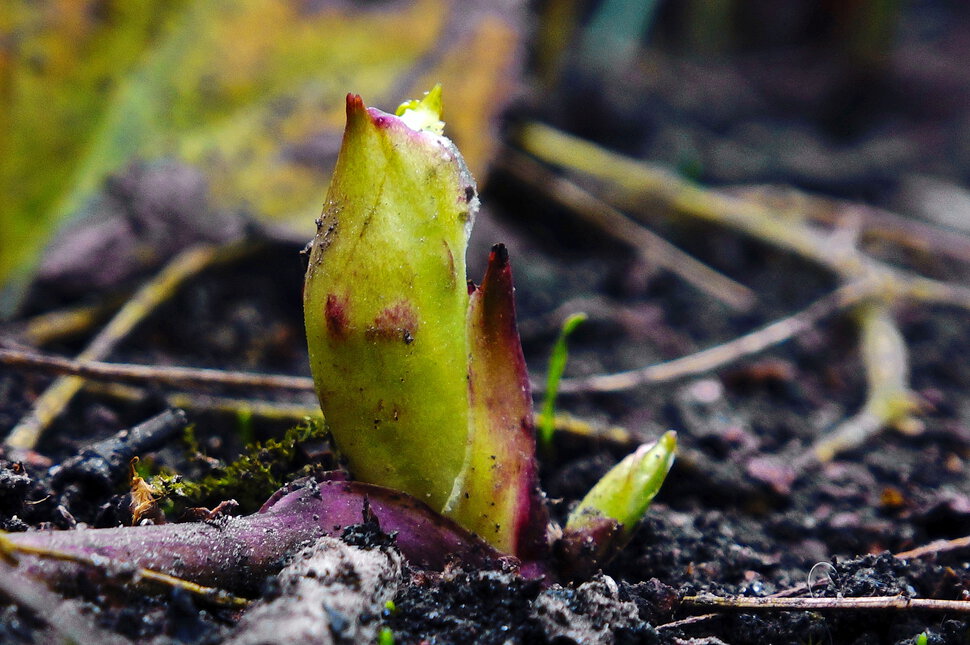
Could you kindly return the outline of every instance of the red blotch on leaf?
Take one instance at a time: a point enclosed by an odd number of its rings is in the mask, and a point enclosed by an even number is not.
[[[366,330],[365,335],[369,340],[400,340],[407,344],[411,344],[414,340],[414,336],[417,326],[417,318],[411,306],[405,301],[401,301],[382,310],[375,318],[372,325]]]
[[[333,337],[338,338],[345,338],[348,332],[349,320],[347,311],[348,305],[348,298],[345,296],[342,297],[335,294],[328,294],[324,311],[327,327]]]

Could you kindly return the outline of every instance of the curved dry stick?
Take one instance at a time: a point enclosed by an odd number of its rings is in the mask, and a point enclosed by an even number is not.
[[[893,320],[887,306],[882,303],[858,308],[858,324],[860,328],[860,349],[867,374],[869,389],[863,408],[856,414],[840,423],[813,443],[811,447],[796,463],[796,468],[806,465],[813,460],[824,463],[830,461],[836,454],[863,444],[887,426],[894,426],[914,433],[921,429],[922,425],[911,416],[917,409],[916,398],[909,388],[908,354],[904,340]]]
[[[823,319],[873,296],[879,289],[878,285],[864,281],[859,281],[845,286],[818,300],[802,311],[730,341],[687,356],[637,369],[613,374],[564,379],[560,382],[560,393],[611,392],[626,390],[642,385],[663,382],[706,373],[748,356],[754,355],[788,340],[812,328]]]
[[[554,173],[527,157],[508,148],[499,157],[499,162],[508,171],[548,197],[578,214],[607,234],[638,250],[645,259],[675,274],[702,292],[737,310],[747,311],[755,304],[756,296],[752,290],[720,273],[634,221],[620,211],[568,180]]]
[[[896,300],[908,298],[930,302],[944,302],[970,309],[970,291],[960,285],[942,283],[899,270],[866,255],[854,245],[856,241],[836,232],[829,234],[796,218],[780,216],[763,203],[705,189],[668,171],[606,150],[591,143],[541,124],[531,123],[523,128],[518,139],[525,150],[552,164],[559,164],[609,183],[611,201],[635,214],[646,217],[645,202],[658,200],[680,213],[727,227],[803,257],[834,274],[848,287],[860,281],[881,285],[881,290],[872,294],[873,305],[882,312],[875,318],[863,315],[860,324],[864,335],[878,336],[876,344],[895,345],[895,351],[881,353],[898,362],[894,366],[873,365],[869,350],[862,348],[868,379],[867,401],[861,412],[836,430],[836,434],[821,437],[822,449],[809,451],[797,461],[803,466],[813,461],[832,458],[836,453],[855,447],[885,427],[905,421],[908,416],[897,413],[902,406],[886,405],[885,392],[900,389],[898,375],[907,371],[907,349],[904,343],[894,343],[893,338],[901,337],[895,321],[888,313],[888,305]],[[617,378],[597,377],[600,387],[650,381],[655,376],[648,371],[646,375],[628,373]],[[562,391],[567,392],[569,384],[563,383]]]

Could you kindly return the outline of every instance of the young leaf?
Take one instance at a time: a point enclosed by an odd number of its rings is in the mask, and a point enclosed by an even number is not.
[[[636,527],[659,490],[674,461],[676,449],[676,433],[668,430],[656,443],[643,445],[610,470],[592,489],[569,516],[560,545],[560,559],[565,569],[579,577],[587,575],[590,569],[605,562],[628,542]]]
[[[365,107],[359,96],[347,96],[347,127],[316,237],[312,243],[304,293],[305,318],[312,373],[326,421],[357,479],[408,492],[440,511],[446,506],[465,461],[468,430],[468,403],[466,316],[469,299],[465,278],[465,247],[478,202],[475,184],[453,143],[430,130],[413,130],[403,118]],[[440,108],[440,99],[434,91],[421,103],[404,108],[432,123],[427,114]]]
[[[623,528],[624,533],[631,533],[658,492],[674,460],[676,448],[676,432],[668,431],[655,444],[644,444],[614,467],[594,486],[571,514],[567,522],[566,531],[582,528],[592,517],[603,516],[616,520]]]
[[[468,452],[452,501],[446,509],[446,513],[502,551],[526,559],[537,559],[545,555],[547,512],[538,485],[538,471],[535,459],[535,433],[528,375],[516,323],[511,269],[505,247],[497,244],[490,253],[488,267],[481,286],[472,290],[468,319],[468,333],[470,352],[468,385],[470,405]]]

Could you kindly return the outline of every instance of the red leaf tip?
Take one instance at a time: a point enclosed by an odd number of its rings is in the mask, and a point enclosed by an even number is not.
[[[491,248],[489,260],[489,265],[495,264],[499,268],[501,268],[508,264],[508,251],[504,244],[498,243]]]
[[[348,119],[355,113],[362,112],[366,110],[362,97],[358,94],[348,93],[346,97],[346,110]]]

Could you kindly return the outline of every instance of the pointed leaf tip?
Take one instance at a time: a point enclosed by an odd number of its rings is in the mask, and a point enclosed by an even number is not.
[[[545,532],[548,515],[538,487],[538,471],[535,459],[535,440],[528,376],[516,325],[512,273],[506,248],[501,244],[493,246],[482,285],[471,294],[468,321],[468,332],[470,355],[468,382],[471,411],[468,453],[448,514],[501,550],[526,560],[542,559],[546,552]]]
[[[366,110],[362,97],[360,95],[352,93],[348,93],[346,97],[346,111],[348,119],[356,113],[362,112]]]
[[[580,528],[589,517],[602,516],[614,519],[622,525],[625,533],[631,533],[658,492],[674,461],[676,449],[676,432],[669,431],[653,444],[644,444],[614,467],[596,484],[570,516],[566,528]]]
[[[506,267],[509,263],[509,258],[507,249],[503,243],[497,243],[491,248],[489,262],[490,268],[493,263],[500,268]]]

